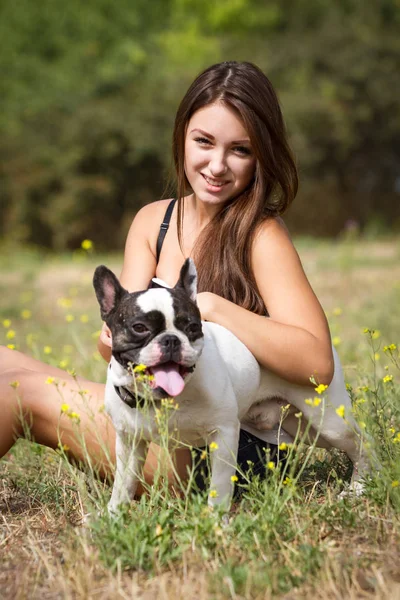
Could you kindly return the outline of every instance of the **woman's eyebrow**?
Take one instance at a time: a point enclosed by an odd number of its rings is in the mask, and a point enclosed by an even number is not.
[[[201,129],[197,128],[194,129],[190,131],[190,135],[191,134],[195,132],[198,132],[206,137],[211,138],[209,139],[215,140],[215,137],[209,133]],[[250,139],[248,138],[244,138],[246,139],[232,141],[231,143],[235,145],[237,144],[241,144],[250,143]]]

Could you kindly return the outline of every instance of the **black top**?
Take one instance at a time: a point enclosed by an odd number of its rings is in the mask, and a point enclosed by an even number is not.
[[[156,259],[158,264],[161,251],[162,247],[167,231],[169,227],[170,221],[174,206],[176,202],[176,199],[173,199],[169,204],[166,211],[163,221],[160,227],[159,235],[157,240],[156,253]]]
[[[170,221],[174,206],[176,202],[176,199],[173,199],[169,204],[165,213],[163,221],[160,227],[159,235],[157,240],[156,253],[156,259],[158,264],[161,251],[162,247],[167,231],[169,227]],[[152,280],[148,288],[160,288],[165,287]]]

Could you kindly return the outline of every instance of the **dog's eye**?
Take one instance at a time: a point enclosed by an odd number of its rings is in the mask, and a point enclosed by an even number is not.
[[[200,332],[201,328],[199,324],[195,323],[190,323],[186,328],[187,333],[194,334],[196,334]]]
[[[147,327],[141,323],[137,323],[133,325],[132,328],[136,334],[137,333],[141,334],[143,333],[147,333],[148,331]]]

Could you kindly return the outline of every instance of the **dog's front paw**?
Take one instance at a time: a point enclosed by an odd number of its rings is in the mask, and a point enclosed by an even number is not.
[[[117,517],[119,513],[119,507],[120,505],[114,502],[110,501],[107,506],[107,510],[110,517],[113,519],[117,518]]]
[[[364,494],[365,490],[365,483],[361,481],[354,481],[347,485],[346,487],[338,496],[339,499],[352,498],[357,498]]]

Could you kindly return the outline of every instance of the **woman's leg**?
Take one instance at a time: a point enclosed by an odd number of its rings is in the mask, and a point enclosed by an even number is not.
[[[74,378],[64,371],[36,360],[19,352],[0,347],[0,458],[8,451],[18,437],[22,437],[28,430],[35,442],[55,448],[61,443],[69,448],[67,452],[71,458],[84,462],[90,461],[94,468],[103,476],[110,473],[115,460],[115,433],[111,422],[103,409],[105,385],[78,378]],[[144,476],[147,483],[151,484],[160,460],[160,449],[152,444],[145,463]],[[190,466],[190,453],[185,450],[177,450],[174,457],[177,472],[181,478],[185,478],[188,464]],[[48,383],[48,377],[54,377],[54,383]],[[69,409],[63,412],[62,405],[68,405]],[[169,477],[173,484],[172,468]]]

